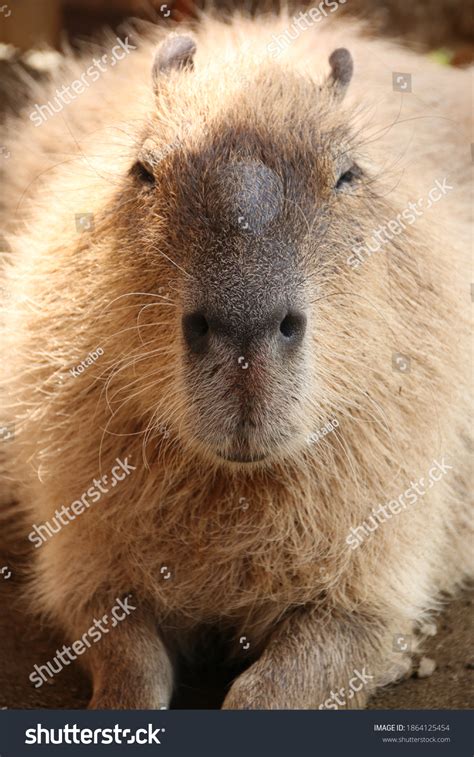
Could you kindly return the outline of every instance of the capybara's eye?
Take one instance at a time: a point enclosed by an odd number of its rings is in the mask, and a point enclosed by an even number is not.
[[[141,161],[137,161],[132,167],[130,171],[131,175],[143,184],[149,186],[155,184],[155,177],[151,170]]]
[[[343,189],[345,185],[349,185],[353,183],[356,179],[360,178],[361,172],[359,168],[354,164],[350,169],[341,174],[336,184],[335,189],[338,190]]]

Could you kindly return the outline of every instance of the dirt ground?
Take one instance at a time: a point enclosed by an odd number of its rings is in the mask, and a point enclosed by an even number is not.
[[[19,563],[4,550],[0,552],[0,594],[1,598],[0,627],[0,708],[85,708],[90,695],[90,685],[76,662],[65,668],[49,683],[36,690],[28,678],[35,664],[39,665],[53,658],[57,647],[61,648],[65,641],[59,634],[39,625],[37,620],[29,614],[20,598],[23,581]],[[436,670],[430,677],[421,679],[414,677],[380,690],[368,706],[373,709],[461,709],[474,707],[474,657],[472,649],[474,634],[474,590],[464,594],[447,606],[437,622],[438,632],[434,637],[429,638],[424,650],[427,656],[436,661]],[[219,707],[228,681],[223,671],[203,669],[192,675],[184,670],[172,707],[204,709]]]

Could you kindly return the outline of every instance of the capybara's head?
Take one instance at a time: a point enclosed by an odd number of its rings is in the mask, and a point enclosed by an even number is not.
[[[221,70],[224,86],[220,88],[219,77],[200,72],[192,39],[174,36],[158,49],[153,70],[157,106],[140,138],[135,157],[121,188],[114,222],[123,295],[119,306],[137,321],[129,325],[127,337],[136,341],[127,351],[121,379],[128,378],[116,401],[132,397],[140,407],[150,435],[160,428],[168,440],[195,450],[219,465],[259,466],[306,452],[310,436],[338,414],[340,418],[366,398],[369,379],[363,359],[370,352],[363,330],[377,315],[377,263],[364,275],[348,266],[352,245],[373,230],[375,213],[390,215],[359,158],[358,145],[364,140],[351,125],[342,99],[352,75],[352,57],[346,49],[336,49],[329,58],[328,75],[321,81],[289,72],[275,63],[264,64],[247,80],[233,82],[232,71]]]

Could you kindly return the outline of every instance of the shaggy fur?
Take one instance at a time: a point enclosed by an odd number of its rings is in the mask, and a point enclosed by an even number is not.
[[[215,629],[225,640],[228,656],[253,663],[232,684],[225,708],[314,708],[364,666],[374,678],[349,704],[361,707],[374,687],[397,677],[408,667],[394,645],[394,635],[413,634],[439,602],[471,573],[467,501],[467,317],[470,304],[467,280],[469,145],[468,73],[446,69],[388,43],[361,39],[357,26],[323,22],[302,33],[278,58],[270,59],[265,46],[291,22],[284,17],[255,22],[237,18],[228,26],[206,18],[197,32],[194,70],[171,71],[158,78],[154,94],[150,74],[157,31],[59,114],[36,128],[24,113],[8,130],[7,205],[3,223],[12,252],[4,266],[3,383],[7,420],[16,423],[15,440],[3,445],[8,492],[18,497],[24,514],[24,535],[85,493],[97,475],[110,472],[116,458],[128,458],[137,470],[37,550],[31,598],[73,641],[115,604],[115,598],[132,592],[138,609],[82,659],[92,669],[95,707],[157,707],[170,701],[175,660],[181,652],[194,659],[199,639]],[[271,357],[228,350],[205,361],[190,357],[182,338],[181,318],[204,294],[240,319],[244,341],[246,319],[278,290],[297,298],[307,317],[307,331],[297,358],[284,366]],[[282,185],[282,207],[268,219],[260,187],[252,218],[260,233],[244,234],[225,215],[233,198],[227,172],[242,164],[263,168]],[[445,458],[453,468],[414,505],[390,519],[353,551],[346,542],[349,531],[428,472],[433,459]],[[356,269],[346,263],[354,244],[361,244],[446,177],[453,190]],[[338,47],[348,48],[354,59],[354,76],[343,102],[334,95],[328,57]],[[259,463],[227,463],[218,452],[230,449],[245,407],[250,450],[267,456]],[[60,82],[80,78],[93,53],[66,63]],[[412,72],[413,94],[392,91],[393,71]],[[69,371],[99,345],[105,353],[77,378]],[[355,162],[362,170],[353,183],[335,192],[335,183]],[[94,229],[78,233],[74,214],[93,212]],[[339,427],[314,444],[307,438],[335,417]],[[57,83],[32,91],[32,104],[50,101]],[[393,369],[394,352],[410,357],[412,370],[404,374]],[[137,156],[155,176],[155,186],[136,165]],[[245,376],[237,356],[250,360]],[[251,644],[247,653],[238,640],[244,635]]]

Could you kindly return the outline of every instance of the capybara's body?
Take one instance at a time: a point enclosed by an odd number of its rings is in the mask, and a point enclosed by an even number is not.
[[[467,73],[444,68],[389,44],[358,39],[358,28],[321,19],[284,44],[281,36],[291,19],[268,21],[203,22],[192,40],[166,42],[151,69],[156,39],[142,43],[88,84],[69,104],[44,118],[35,106],[53,101],[57,83],[33,93],[30,109],[10,126],[4,226],[11,251],[5,263],[4,356],[5,423],[15,423],[15,436],[5,445],[5,478],[25,513],[23,538],[32,542],[36,568],[30,595],[73,642],[127,594],[136,609],[81,657],[93,674],[95,707],[157,707],[169,704],[176,660],[182,652],[192,661],[199,640],[209,633],[222,635],[229,658],[250,662],[225,699],[226,708],[319,708],[358,671],[367,674],[359,691],[337,706],[361,706],[375,687],[406,671],[405,651],[416,648],[416,630],[469,573],[467,339],[470,146]],[[93,54],[67,65],[60,82],[79,80]]]

